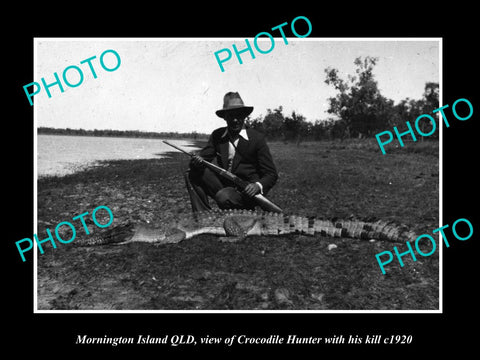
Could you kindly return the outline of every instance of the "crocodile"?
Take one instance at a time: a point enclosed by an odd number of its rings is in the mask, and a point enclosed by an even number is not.
[[[251,210],[209,210],[211,211],[195,212],[181,218],[166,226],[157,227],[151,224],[137,224],[131,223],[118,225],[104,232],[82,240],[77,244],[84,246],[115,244],[125,244],[135,242],[144,242],[158,244],[176,243],[203,234],[212,234],[218,236],[222,241],[237,242],[249,236],[275,236],[295,233],[312,236],[317,235],[329,237],[340,237],[367,240],[382,240],[395,242],[412,240],[416,239],[416,234],[406,226],[380,220],[372,221],[329,219],[266,212]]]

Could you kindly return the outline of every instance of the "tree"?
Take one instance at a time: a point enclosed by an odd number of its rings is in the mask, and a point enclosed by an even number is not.
[[[309,127],[303,115],[298,114],[293,110],[291,116],[284,119],[283,126],[284,141],[295,140],[298,147],[303,138],[305,138],[308,134]]]
[[[435,118],[435,115],[431,112],[439,107],[439,83],[427,82],[425,85],[424,91],[422,99],[418,100],[407,98],[401,101],[395,107],[395,113],[393,118],[392,116],[391,126],[404,126],[405,122],[407,121],[413,126],[419,116],[425,114],[429,115]],[[433,125],[431,120],[426,117],[422,117],[418,122],[418,127],[422,133],[427,134],[433,130]],[[438,137],[438,133],[436,130],[431,136],[434,138]],[[421,140],[425,139],[422,135]]]
[[[379,130],[384,129],[387,125],[393,109],[393,101],[386,98],[380,94],[377,83],[374,78],[373,70],[379,58],[367,56],[363,59],[359,57],[355,59],[354,63],[357,67],[356,72],[356,76],[349,75],[347,80],[343,80],[338,74],[338,70],[329,67],[325,69],[326,77],[325,83],[334,87],[339,93],[334,97],[329,98],[330,107],[327,111],[338,116],[343,121],[347,131],[353,136],[361,136],[365,135],[370,136]]]
[[[431,112],[439,107],[439,84],[434,82],[427,82],[425,85],[423,96],[424,103],[424,107],[423,111],[426,113],[433,113]]]
[[[320,140],[326,139],[328,138],[327,125],[326,127],[327,121],[316,120],[314,124],[312,125],[311,130],[311,135],[313,136],[313,140],[317,141]]]
[[[273,139],[278,139],[283,137],[283,126],[285,118],[282,112],[284,107],[280,106],[275,110],[267,109],[267,114],[264,118],[263,123],[263,127],[266,135]]]
[[[263,133],[265,133],[265,129],[263,125],[263,120],[260,115],[254,119],[250,119],[250,117],[247,117],[246,121],[245,119],[245,125],[249,128],[251,128]]]

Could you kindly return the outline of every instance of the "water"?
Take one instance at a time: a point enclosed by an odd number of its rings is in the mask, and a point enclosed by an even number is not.
[[[163,158],[165,153],[171,151],[178,151],[163,143],[161,139],[122,138],[108,137],[73,136],[53,135],[38,135],[37,140],[37,172],[39,177],[70,174],[98,164],[99,161],[106,160]],[[184,140],[169,140],[170,142],[183,148],[189,151],[195,150],[190,141]]]

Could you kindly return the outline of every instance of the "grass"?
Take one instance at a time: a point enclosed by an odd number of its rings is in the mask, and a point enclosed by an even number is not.
[[[374,254],[397,247],[406,250],[405,244],[294,235],[279,237],[252,237],[238,243],[221,243],[214,236],[204,235],[182,243],[157,246],[136,243],[123,246],[78,247],[73,244],[59,244],[58,249],[48,249],[38,260],[38,303],[40,309],[104,309],[193,310],[197,309],[240,310],[433,310],[439,307],[438,251],[429,257],[417,257],[417,262],[407,259],[403,268],[395,261],[386,266],[387,275],[382,275]],[[376,143],[368,140],[351,140],[303,143],[299,146],[277,142],[269,143],[279,174],[279,181],[269,194],[269,198],[289,213],[342,218],[381,219],[407,225],[419,234],[429,233],[438,226],[439,183],[438,142],[430,141],[408,144],[403,148],[387,150],[387,155],[382,155]],[[38,185],[38,209],[39,235],[44,229],[105,204],[112,210],[115,218],[112,226],[130,222],[167,222],[191,210],[182,176],[189,160],[181,154],[171,153],[167,159],[113,161],[92,169],[68,176],[40,179]],[[100,230],[87,218],[87,224],[92,233]],[[329,244],[336,244],[336,248],[328,250]]]

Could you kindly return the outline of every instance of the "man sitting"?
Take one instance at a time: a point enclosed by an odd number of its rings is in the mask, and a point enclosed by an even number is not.
[[[253,110],[253,106],[245,106],[239,94],[235,92],[229,92],[224,97],[223,108],[215,112],[218,116],[226,120],[227,126],[215,130],[211,135],[206,146],[190,161],[190,169],[186,174],[185,178],[192,205],[192,211],[211,210],[208,197],[213,198],[221,209],[255,209],[254,195],[261,193],[265,195],[274,185],[279,177],[268,147],[264,135],[253,129],[246,129],[245,124],[245,119]],[[234,174],[249,183],[243,192],[236,189],[230,181],[218,175],[201,164],[202,159],[210,162],[215,159],[218,165]]]

